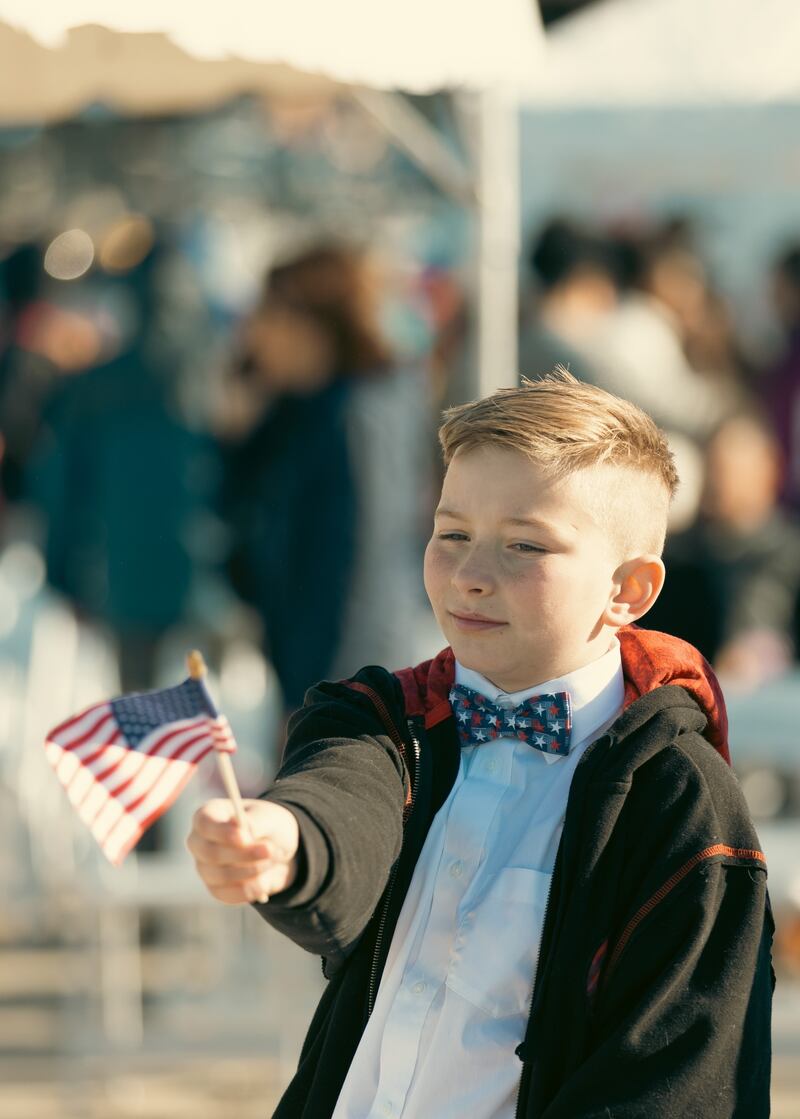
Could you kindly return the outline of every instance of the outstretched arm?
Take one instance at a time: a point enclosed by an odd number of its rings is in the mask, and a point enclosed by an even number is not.
[[[409,781],[401,740],[396,728],[403,723],[399,710],[391,733],[371,698],[343,684],[322,684],[309,691],[304,707],[291,718],[284,760],[273,784],[260,800],[245,802],[255,839],[249,842],[219,807],[227,802],[211,802],[197,812],[188,844],[207,888],[219,900],[235,905],[254,901],[263,890],[272,895],[268,903],[257,907],[263,918],[302,947],[336,962],[348,955],[375,910],[401,846],[403,812]],[[366,669],[354,679],[380,693],[387,710],[397,709],[396,681],[382,669]]]

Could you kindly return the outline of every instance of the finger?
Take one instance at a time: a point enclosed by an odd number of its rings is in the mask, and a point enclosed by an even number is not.
[[[273,869],[274,863],[267,861],[262,861],[248,865],[224,865],[202,864],[201,874],[207,886],[221,886],[238,884],[243,886],[253,883],[261,885],[261,876],[265,875]]]
[[[272,895],[281,892],[291,884],[292,874],[289,867],[281,866],[264,872],[256,878],[241,882],[223,882],[219,883],[209,882],[204,877],[204,883],[209,893],[218,900],[226,904],[266,903]]]
[[[279,885],[271,889],[268,876],[263,876],[262,879],[255,879],[245,883],[230,883],[218,885],[212,885],[206,884],[210,894],[218,900],[229,905],[258,903],[263,904],[268,902],[272,892],[278,892]]]
[[[228,905],[243,905],[248,904],[257,899],[250,896],[242,886],[237,885],[233,886],[207,887],[210,894],[217,900]]]
[[[236,820],[232,804],[229,800],[220,799],[209,801],[195,812],[192,822],[192,834],[196,834],[210,842],[242,849],[249,849],[255,843],[252,835],[244,831]]]
[[[220,865],[238,865],[247,866],[260,861],[279,857],[279,852],[270,844],[258,841],[244,848],[233,845],[214,842],[204,838],[194,830],[187,838],[186,846],[196,862]]]

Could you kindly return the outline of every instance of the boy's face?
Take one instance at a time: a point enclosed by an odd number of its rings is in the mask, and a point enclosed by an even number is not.
[[[560,480],[549,479],[538,466],[516,451],[492,447],[484,447],[455,455],[447,471],[432,536],[425,553],[425,586],[439,624],[460,663],[481,673],[506,692],[521,690],[586,665],[608,651],[616,628],[605,613],[619,587],[614,578],[620,563],[619,549],[598,516],[591,497],[592,476],[599,468],[589,468]],[[600,468],[594,481],[608,483],[608,472]]]

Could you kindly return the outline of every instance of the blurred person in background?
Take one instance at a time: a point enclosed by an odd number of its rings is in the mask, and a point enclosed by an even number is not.
[[[400,663],[414,645],[415,605],[423,597],[416,574],[423,543],[420,497],[431,418],[423,380],[413,371],[396,369],[378,327],[380,279],[366,253],[345,245],[321,244],[269,270],[260,302],[244,325],[241,357],[227,378],[218,425],[226,463],[221,508],[231,530],[231,573],[237,590],[256,607],[263,624],[265,649],[277,673],[287,712],[301,705],[306,689],[316,680],[353,671],[364,659]]]
[[[765,392],[771,417],[785,457],[786,465],[782,496],[787,505],[796,512],[800,510],[800,244],[795,244],[785,250],[775,263],[772,275],[772,296],[774,309],[785,336],[784,351],[779,361],[767,373],[764,380]]]
[[[87,296],[88,301],[114,289],[128,321],[109,344],[87,349],[82,361],[63,370],[44,404],[39,430],[26,465],[23,496],[42,516],[48,581],[91,620],[107,625],[118,641],[122,691],[152,688],[159,645],[167,631],[186,617],[195,566],[192,548],[192,521],[210,504],[213,474],[207,467],[213,451],[210,441],[184,424],[174,398],[175,370],[155,325],[161,298],[158,275],[170,250],[157,243],[138,265],[122,277],[98,279]],[[91,314],[72,317],[91,327]]]
[[[43,250],[32,242],[16,246],[0,264],[0,429],[5,447],[0,478],[4,500],[13,503],[19,501],[22,495],[25,464],[39,431],[42,409],[58,372],[52,361],[35,343],[49,308],[41,296],[44,277]]]
[[[602,327],[617,308],[619,295],[613,255],[608,244],[575,222],[562,218],[554,218],[532,240],[528,258],[530,277],[535,291],[531,304],[524,312],[520,341],[519,368],[522,376],[534,378],[561,364],[581,380],[599,384],[597,341]]]
[[[667,432],[697,442],[704,439],[729,407],[719,385],[696,373],[686,356],[680,322],[673,309],[664,301],[662,289],[669,289],[676,298],[689,274],[676,278],[671,271],[659,276],[660,289],[649,283],[647,239],[614,238],[600,234],[571,221],[558,219],[546,225],[534,241],[528,261],[541,291],[533,321],[524,328],[520,344],[520,371],[527,376],[536,376],[561,363],[579,378],[638,404]],[[687,314],[697,295],[694,287],[682,296]],[[691,272],[692,284],[698,278]]]
[[[709,381],[732,410],[739,405],[753,374],[737,340],[729,306],[712,285],[707,268],[698,251],[694,229],[687,219],[675,218],[667,221],[646,238],[642,247],[640,286],[671,318],[689,364],[694,371]]]
[[[664,591],[645,623],[683,638],[699,648],[728,684],[749,689],[784,672],[792,663],[796,612],[800,595],[800,529],[778,506],[783,460],[775,437],[767,421],[751,412],[728,417],[711,437],[706,452],[706,478],[700,516],[691,528],[668,539],[665,556],[669,576]]]

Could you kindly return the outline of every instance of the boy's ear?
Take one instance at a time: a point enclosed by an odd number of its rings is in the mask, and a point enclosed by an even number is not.
[[[615,628],[635,622],[647,612],[656,600],[663,586],[665,578],[665,568],[662,559],[654,554],[646,554],[621,564],[613,576],[614,588],[603,616],[603,622]]]

